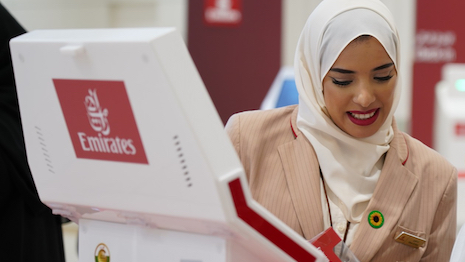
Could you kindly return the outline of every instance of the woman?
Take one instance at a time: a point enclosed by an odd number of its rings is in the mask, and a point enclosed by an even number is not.
[[[244,166],[253,198],[308,240],[331,225],[361,261],[448,261],[456,234],[456,188],[457,170],[438,154],[410,136],[399,131],[393,118],[400,96],[401,83],[399,73],[400,52],[398,34],[389,10],[378,0],[324,0],[309,17],[300,37],[295,58],[296,83],[299,94],[299,105],[270,110],[240,113],[231,117],[226,128]]]

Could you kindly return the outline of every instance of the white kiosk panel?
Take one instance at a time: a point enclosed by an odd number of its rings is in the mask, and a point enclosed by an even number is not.
[[[102,209],[130,211],[225,221],[216,186],[211,178],[214,173],[202,157],[201,146],[191,132],[185,113],[165,74],[167,68],[161,65],[156,48],[167,39],[175,37],[172,30],[166,29],[152,30],[150,36],[164,41],[155,41],[146,37],[148,30],[129,30],[114,35],[106,31],[90,31],[85,30],[67,31],[37,31],[26,35],[14,41],[16,54],[15,68],[27,149],[30,155],[39,156],[29,158],[32,171],[42,179],[36,179],[42,201],[52,204],[64,203]],[[188,62],[182,54],[171,53],[169,58],[180,64]],[[194,90],[203,84],[188,75],[183,75]],[[230,161],[223,161],[229,171],[240,166],[231,155]],[[217,116],[206,110],[207,114],[198,118],[208,118],[213,122]],[[200,106],[208,107],[210,103],[199,103]],[[37,40],[38,35],[49,41]],[[174,47],[163,52],[179,49]],[[214,142],[219,138],[211,137]],[[171,41],[174,45],[180,41]]]
[[[112,254],[112,261],[138,261],[156,257],[166,261],[326,261],[321,252],[311,245],[250,198],[242,167],[197,71],[181,38],[174,29],[164,28],[136,29],[46,30],[24,34],[11,41],[12,56],[29,162],[41,199],[56,212],[80,223],[80,257],[90,258]],[[225,251],[215,253],[223,259],[206,259],[213,246]],[[206,244],[197,257],[188,250],[200,243]],[[183,257],[172,256],[174,250],[185,250]]]

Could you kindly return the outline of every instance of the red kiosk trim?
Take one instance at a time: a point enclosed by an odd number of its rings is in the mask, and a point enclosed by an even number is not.
[[[278,229],[249,207],[246,200],[239,177],[228,183],[238,217],[245,222],[287,254],[297,261],[307,261],[309,262],[316,261],[316,258],[306,250]]]

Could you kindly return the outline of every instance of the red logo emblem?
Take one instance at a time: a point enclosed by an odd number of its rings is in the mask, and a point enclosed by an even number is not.
[[[456,123],[455,128],[455,132],[456,136],[465,136],[465,123]]]
[[[69,79],[55,79],[53,80],[71,139],[74,147],[77,158],[115,161],[148,164],[147,159],[139,133],[123,81],[67,80]]]
[[[242,19],[242,9],[241,0],[204,0],[204,20],[207,25],[216,26],[237,26],[241,23]]]

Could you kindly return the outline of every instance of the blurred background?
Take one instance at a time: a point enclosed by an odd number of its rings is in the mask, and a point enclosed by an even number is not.
[[[139,27],[176,27],[184,38],[196,65],[224,122],[234,113],[245,110],[257,109],[281,67],[293,65],[293,58],[296,44],[305,21],[320,0],[162,0],[0,0],[0,1],[28,31],[40,29],[91,28]],[[414,0],[385,0],[384,2],[392,11],[399,26],[403,48],[403,69],[404,92],[397,114],[406,120],[400,122],[402,130],[410,131],[411,85],[412,67],[414,51],[416,4]],[[242,15],[240,21],[229,23],[208,23],[203,17],[209,1],[211,6],[217,2],[236,7]]]
[[[292,67],[295,48],[302,28],[308,16],[321,1],[317,0],[0,0],[3,4],[27,31],[42,29],[99,28],[143,27],[176,27],[183,37],[208,91],[224,123],[234,113],[246,110],[259,109],[281,69]],[[435,115],[440,114],[435,90],[438,83],[446,79],[447,72],[442,71],[445,64],[465,63],[465,46],[462,42],[465,36],[465,29],[462,25],[462,11],[465,7],[465,2],[454,0],[437,1],[429,0],[382,0],[393,13],[399,30],[402,48],[400,70],[403,84],[402,97],[396,113],[397,123],[400,129],[412,135],[430,147],[439,149],[439,144],[446,145],[439,150],[444,156],[452,155],[450,161],[459,168],[459,227],[464,223],[465,213],[460,207],[464,205],[465,195],[460,194],[465,178],[465,109],[455,109],[459,113],[442,125],[451,125],[440,135],[435,134]],[[68,222],[64,227],[67,262],[77,261],[77,225]],[[456,99],[465,92],[457,87]],[[459,76],[449,81],[459,80]],[[219,12],[210,12],[213,8]],[[444,137],[449,140],[441,142]]]

